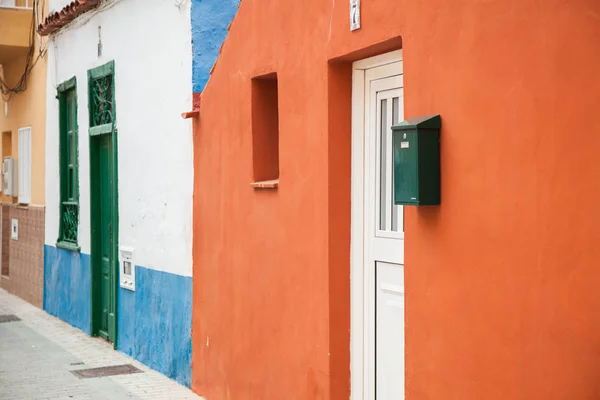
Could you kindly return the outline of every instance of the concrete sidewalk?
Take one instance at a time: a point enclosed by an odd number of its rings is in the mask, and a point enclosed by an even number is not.
[[[105,399],[109,400],[128,399],[203,399],[184,387],[155,371],[150,370],[142,364],[117,351],[113,350],[112,345],[98,338],[94,338],[32,306],[24,301],[0,289],[0,399],[12,400],[59,399]],[[82,379],[74,375],[71,371],[100,367],[121,365],[130,364],[142,371],[138,373]],[[1,322],[9,315],[16,315],[21,321]]]

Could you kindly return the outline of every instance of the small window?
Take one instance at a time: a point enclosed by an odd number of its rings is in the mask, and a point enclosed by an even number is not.
[[[17,170],[18,178],[18,202],[21,204],[30,204],[31,200],[31,140],[32,142],[31,133],[31,127],[27,127],[18,129],[18,166]]]
[[[79,198],[78,187],[78,137],[76,85],[74,78],[65,85],[59,88],[59,110],[60,114],[59,123],[60,193],[60,221],[59,244],[68,247],[76,247],[78,236]]]
[[[255,78],[252,81],[252,130],[253,160],[253,177],[254,181],[253,186],[265,188],[272,187],[277,187],[279,178],[279,128],[278,105],[278,84],[277,75],[275,73]]]

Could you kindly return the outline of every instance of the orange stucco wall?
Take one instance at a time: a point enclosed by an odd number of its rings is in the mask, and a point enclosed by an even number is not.
[[[264,0],[243,0],[203,96],[200,117],[195,126],[193,389],[210,399],[348,399],[349,387],[350,87],[350,61],[401,46],[403,50],[406,117],[438,113],[442,115],[442,206],[424,209],[409,208],[406,212],[405,284],[406,296],[406,399],[596,399],[600,397],[600,290],[600,245],[600,122],[594,118],[600,105],[600,3],[594,0],[475,0],[468,2],[385,0],[362,1],[362,30],[349,32],[347,1],[272,2]],[[278,190],[252,190],[251,78],[274,72],[279,76],[280,184]]]

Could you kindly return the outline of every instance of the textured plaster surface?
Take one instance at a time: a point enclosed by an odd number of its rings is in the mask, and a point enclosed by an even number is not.
[[[119,309],[118,320],[118,349],[156,370],[184,385],[190,386],[191,374],[191,340],[192,278],[185,277],[136,266],[136,291],[130,291],[119,287],[118,297]]]
[[[46,167],[46,203],[45,243],[52,246],[56,243],[59,227],[59,117],[56,86],[74,76],[77,80],[80,214],[79,219],[79,244],[83,253],[90,254],[90,202],[88,84],[87,71],[110,61],[115,63],[115,93],[118,147],[118,163],[119,245],[135,248],[135,264],[180,275],[191,276],[191,238],[193,161],[191,123],[181,118],[181,112],[189,110],[192,100],[192,59],[190,13],[190,2],[184,2],[180,8],[172,1],[121,0],[101,12],[86,14],[55,36],[48,46],[47,114]],[[102,43],[102,56],[98,56],[99,26]],[[161,29],[147,29],[153,23],[160,24]]]
[[[551,1],[515,0],[474,0],[466,2],[395,0],[361,1],[361,30],[350,32],[348,1],[287,1],[243,0],[209,82],[202,94],[202,116],[195,124],[194,271],[193,354],[193,388],[210,398],[246,398],[346,399],[350,397],[350,369],[350,303],[351,61],[402,47],[405,117],[441,114],[441,206],[405,208],[406,361],[405,382],[407,400],[486,399],[594,399],[599,397],[599,294],[600,182],[600,122],[595,119],[600,101],[598,0]],[[252,190],[252,128],[251,78],[276,71],[279,83],[280,183],[277,191]]]
[[[202,92],[210,76],[210,73],[219,55],[221,47],[228,33],[228,27],[237,12],[240,0],[192,0],[191,13],[193,56],[192,64],[193,72],[193,92]]]
[[[63,320],[87,333],[91,332],[90,320],[91,316],[90,303],[91,299],[90,278],[90,257],[86,254],[66,250],[46,245],[44,249],[44,310],[50,314]]]

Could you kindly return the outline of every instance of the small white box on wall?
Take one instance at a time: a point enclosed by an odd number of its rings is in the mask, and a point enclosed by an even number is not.
[[[18,240],[18,220],[16,219],[11,219],[11,239],[16,240]]]
[[[120,286],[125,289],[135,291],[135,271],[134,252],[134,248],[124,247],[120,247]]]
[[[361,26],[360,21],[360,0],[350,0],[350,30],[353,31],[360,29]]]

